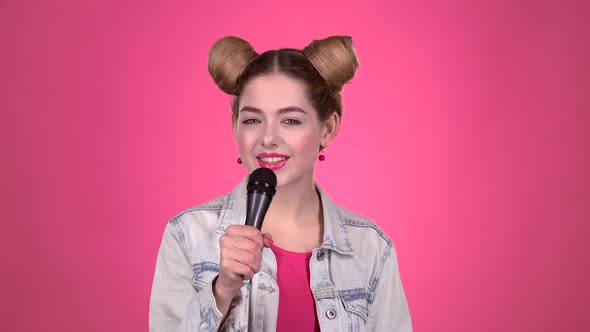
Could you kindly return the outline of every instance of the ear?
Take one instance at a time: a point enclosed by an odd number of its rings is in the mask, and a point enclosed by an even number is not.
[[[339,130],[341,122],[341,117],[334,111],[327,120],[323,124],[321,143],[321,146],[325,148],[328,147],[336,136]]]

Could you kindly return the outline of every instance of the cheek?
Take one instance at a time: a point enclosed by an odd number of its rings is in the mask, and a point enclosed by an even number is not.
[[[319,143],[320,141],[316,134],[311,134],[307,135],[301,136],[296,139],[293,144],[293,149],[302,154],[311,155],[316,155],[319,149]]]
[[[238,132],[235,136],[239,154],[244,166],[248,172],[252,172],[254,170],[259,167],[255,159],[251,158],[252,152],[254,148],[255,144],[255,139],[252,138],[252,135],[247,135],[242,132]]]
[[[237,145],[239,150],[241,151],[245,151],[249,149],[252,145],[252,139],[251,135],[246,134],[242,131],[241,131],[237,133],[236,138]]]

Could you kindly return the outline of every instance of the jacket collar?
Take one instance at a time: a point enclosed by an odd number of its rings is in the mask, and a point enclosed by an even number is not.
[[[318,191],[322,205],[324,222],[323,229],[323,241],[321,248],[335,251],[341,254],[354,256],[352,245],[347,229],[345,220],[342,215],[344,210],[332,202],[332,201],[317,183],[315,183],[316,190]],[[222,208],[219,219],[218,233],[223,233],[230,224],[244,224],[246,218],[247,186],[248,176],[240,182],[240,183],[228,196],[225,204]]]

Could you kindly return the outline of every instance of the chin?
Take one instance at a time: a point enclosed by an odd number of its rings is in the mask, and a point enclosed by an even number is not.
[[[301,183],[302,180],[303,182],[305,178],[300,175],[298,176],[293,176],[290,174],[283,174],[277,173],[277,189],[283,188],[289,186],[296,184]]]
[[[284,187],[290,184],[291,183],[290,179],[281,174],[276,173],[277,177],[277,184],[276,188],[279,189]]]

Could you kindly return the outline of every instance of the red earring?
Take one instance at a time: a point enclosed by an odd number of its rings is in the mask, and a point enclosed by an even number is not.
[[[242,162],[241,158],[238,158],[237,161],[238,164],[242,164]]]
[[[325,160],[325,156],[322,154],[321,153],[318,157],[318,158],[320,161],[324,161]]]

